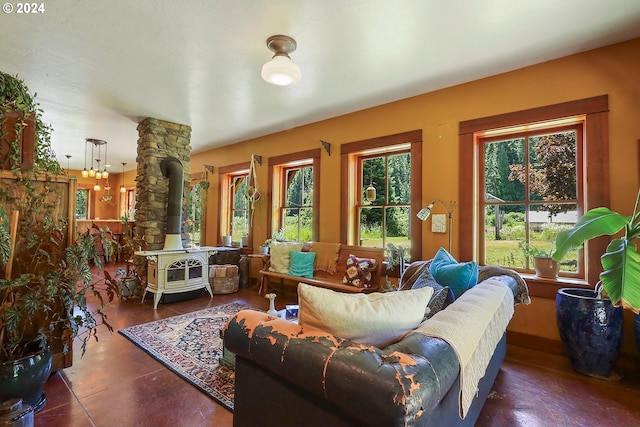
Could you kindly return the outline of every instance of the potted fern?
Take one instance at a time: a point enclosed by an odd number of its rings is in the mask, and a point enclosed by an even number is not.
[[[636,198],[635,207],[631,216],[626,216],[604,207],[591,209],[583,215],[572,229],[559,233],[556,240],[556,249],[551,257],[556,261],[561,261],[568,251],[581,247],[585,241],[601,236],[613,236],[624,230],[624,234],[610,241],[601,259],[603,270],[599,277],[600,281],[595,290],[585,289],[560,289],[556,299],[558,326],[565,345],[575,367],[580,365],[579,371],[588,369],[594,371],[596,376],[609,376],[620,348],[622,335],[622,316],[621,307],[635,312],[636,341],[640,349],[640,264],[640,255],[635,244],[640,235],[640,214],[639,209],[640,191]],[[593,310],[598,309],[598,317],[591,311],[585,311],[585,304],[593,299]],[[581,326],[578,330],[566,331],[570,324]],[[583,320],[575,321],[581,310],[586,315]],[[571,341],[578,348],[571,350],[567,348]],[[596,343],[608,343],[596,350]],[[608,353],[611,360],[603,358]],[[591,323],[598,319],[598,325]]]

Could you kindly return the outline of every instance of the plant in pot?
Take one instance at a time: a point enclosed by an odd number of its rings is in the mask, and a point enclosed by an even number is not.
[[[42,391],[51,369],[51,345],[59,344],[68,352],[68,342],[77,337],[81,340],[82,355],[90,339],[96,337],[98,325],[103,324],[109,331],[113,331],[102,308],[117,295],[118,289],[105,282],[106,286],[103,292],[98,286],[102,280],[95,281],[90,271],[89,260],[100,266],[93,236],[88,233],[81,235],[66,247],[66,225],[63,221],[47,220],[36,226],[42,212],[38,209],[30,210],[20,203],[19,221],[10,221],[18,227],[9,228],[9,220],[4,208],[0,205],[0,241],[3,272],[0,276],[0,402],[12,398],[21,398],[37,410],[46,403],[46,397]],[[87,302],[89,293],[98,299],[98,308]],[[24,201],[32,199],[34,195],[26,195]],[[31,375],[29,368],[33,368],[37,374]],[[27,376],[16,376],[16,371]]]
[[[534,269],[536,276],[543,278],[549,278],[553,279],[557,278],[559,269],[559,263],[552,259],[553,250],[553,246],[548,250],[544,250],[540,248],[533,246],[529,242],[521,241],[518,246],[522,250],[525,257],[532,257]]]
[[[42,390],[52,368],[52,357],[60,350],[68,355],[74,338],[78,337],[83,355],[90,338],[97,338],[97,329],[101,325],[112,331],[103,309],[117,294],[118,289],[94,280],[88,262],[92,261],[100,268],[101,263],[93,236],[88,232],[73,239],[69,227],[69,215],[63,216],[63,193],[72,187],[68,178],[61,176],[62,170],[50,145],[51,128],[41,121],[41,112],[25,84],[18,78],[0,72],[0,113],[2,120],[2,148],[9,144],[10,164],[1,163],[0,168],[9,166],[11,173],[1,173],[0,200],[0,401],[19,397],[37,410],[45,404],[46,398]],[[18,140],[31,125],[26,117],[35,119],[33,158],[34,164],[25,168],[25,159],[20,157]],[[21,117],[14,133],[5,133],[5,119],[10,109],[20,109]],[[88,295],[93,295],[96,301],[87,301]],[[64,198],[69,199],[75,195],[67,193]]]
[[[53,152],[50,141],[52,128],[42,121],[42,111],[36,101],[36,94],[32,94],[22,79],[0,71],[0,169],[12,169],[33,170],[37,172],[49,172],[57,174],[64,173]]]
[[[104,271],[105,280],[110,283],[115,283],[119,290],[120,299],[125,300],[135,296],[140,287],[142,280],[134,266],[132,258],[136,250],[136,243],[131,233],[131,228],[127,217],[123,216],[120,221],[124,226],[122,241],[118,249],[120,255],[125,261],[125,268],[118,268],[113,278],[108,271]]]
[[[285,231],[284,227],[282,228],[281,228],[277,231],[273,232],[271,238],[266,239],[262,246],[259,247],[260,253],[265,255],[269,253],[269,249],[270,245],[273,241],[285,241]]]
[[[559,289],[556,301],[558,326],[565,346],[575,369],[580,372],[605,377],[610,376],[622,341],[622,308],[629,309],[635,313],[636,340],[640,350],[640,257],[636,245],[636,241],[640,235],[640,191],[636,198],[635,207],[631,216],[626,216],[604,207],[591,209],[583,215],[572,229],[559,233],[556,240],[556,249],[552,256],[555,261],[560,261],[570,250],[580,248],[585,241],[601,236],[614,236],[624,229],[624,235],[611,240],[601,258],[603,270],[599,277],[600,281],[595,289]],[[584,319],[578,319],[581,312]]]

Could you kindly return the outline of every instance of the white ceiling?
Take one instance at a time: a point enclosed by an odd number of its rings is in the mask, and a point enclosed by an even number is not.
[[[122,170],[121,162],[128,162],[127,169],[135,167],[138,122],[147,116],[192,126],[193,153],[305,124],[640,36],[640,0],[264,0],[83,0],[41,0],[46,10],[42,14],[17,15],[14,0],[4,0],[15,8],[12,13],[0,13],[0,71],[20,75],[32,91],[37,92],[45,120],[54,127],[53,146],[63,167],[67,166],[66,154],[72,155],[69,165],[76,170],[84,167],[85,137],[108,140],[108,161],[114,173]],[[299,48],[290,56],[302,69],[302,82],[290,87],[271,86],[260,78],[260,68],[273,54],[266,48],[266,39],[273,34],[287,34],[296,39]]]

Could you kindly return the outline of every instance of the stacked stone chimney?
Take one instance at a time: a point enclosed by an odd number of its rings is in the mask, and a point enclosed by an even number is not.
[[[139,133],[137,152],[137,160],[135,229],[135,237],[138,242],[145,242],[144,250],[162,250],[164,245],[167,226],[167,207],[169,184],[169,179],[164,176],[161,170],[160,163],[167,157],[175,157],[182,163],[184,178],[182,229],[182,239],[185,244],[188,238],[188,229],[186,225],[186,215],[184,207],[187,206],[190,181],[190,156],[191,148],[190,143],[191,127],[152,118],[146,118],[140,122],[137,128]],[[140,272],[146,271],[142,264],[145,260],[136,260],[136,269]]]

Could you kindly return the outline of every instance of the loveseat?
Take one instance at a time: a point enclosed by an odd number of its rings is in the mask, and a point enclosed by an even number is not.
[[[234,426],[385,426],[458,426],[474,424],[490,391],[506,352],[505,329],[513,311],[514,302],[528,303],[527,287],[515,272],[494,268],[484,275],[480,272],[480,282],[391,345],[378,347],[342,338],[317,326],[306,326],[251,310],[242,311],[228,321],[225,331],[225,347],[236,355]],[[468,349],[461,349],[452,338],[453,345],[441,337],[441,325],[446,330],[448,322],[456,322],[454,330],[461,330]],[[486,359],[479,373],[469,369],[469,362],[460,362],[471,353],[485,353]],[[422,262],[411,266],[405,274],[415,281],[421,270],[428,270],[429,264]],[[487,313],[480,315],[473,313],[477,306],[485,306]],[[404,283],[408,292],[421,292]],[[372,294],[349,296],[368,299]],[[411,295],[402,291],[394,294]]]

